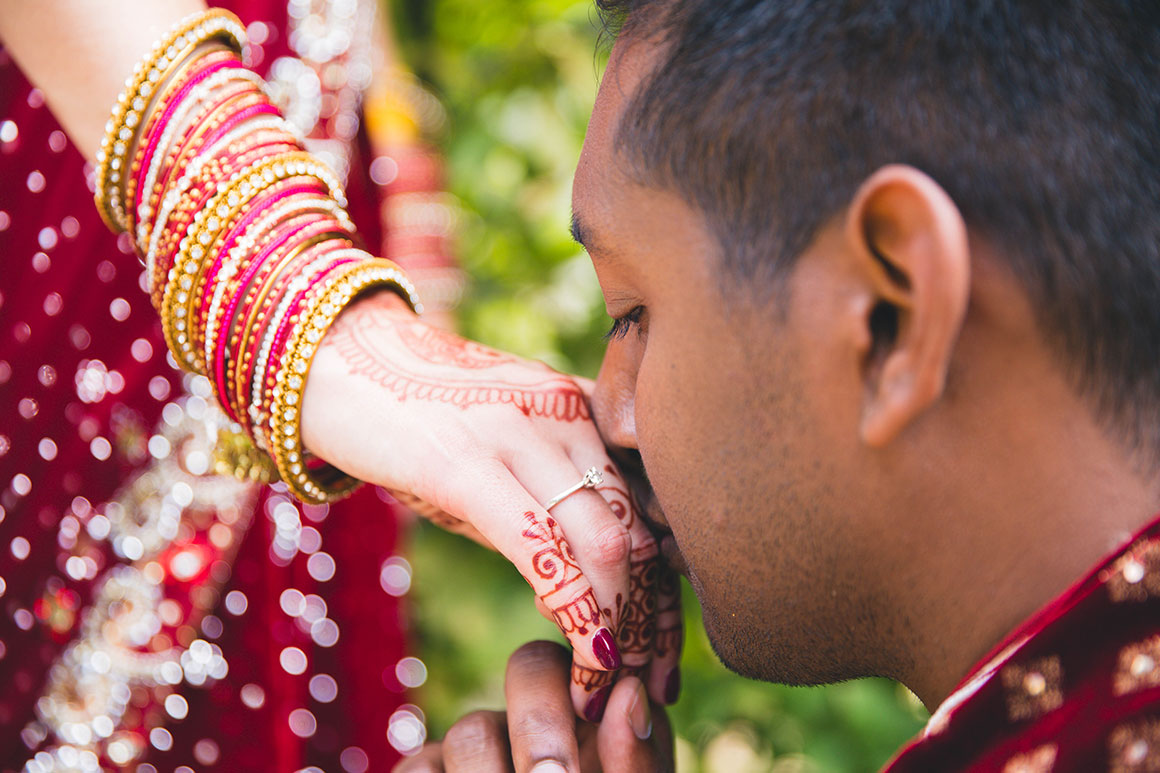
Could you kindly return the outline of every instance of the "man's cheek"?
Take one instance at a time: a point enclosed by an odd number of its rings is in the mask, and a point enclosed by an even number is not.
[[[689,407],[676,405],[643,385],[639,385],[636,396],[636,431],[642,463],[653,491],[669,525],[675,529],[668,514],[687,509],[686,493],[683,488],[689,477],[689,466],[697,464],[700,451],[681,442],[681,416]]]
[[[662,493],[668,474],[668,448],[675,410],[665,408],[663,395],[650,380],[651,371],[644,362],[637,376],[634,398],[634,420],[637,443],[643,465],[650,484],[663,507],[665,503]]]

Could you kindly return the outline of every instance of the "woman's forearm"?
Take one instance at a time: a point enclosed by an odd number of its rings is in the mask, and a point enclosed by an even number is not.
[[[205,0],[0,0],[0,40],[30,81],[44,92],[46,101],[74,144],[91,160],[97,152],[111,108],[132,69],[158,38],[184,16],[205,8]]]

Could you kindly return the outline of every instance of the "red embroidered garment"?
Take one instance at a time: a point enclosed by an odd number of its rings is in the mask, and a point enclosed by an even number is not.
[[[932,771],[1000,771],[1004,773],[1160,771],[1160,523],[1158,519],[1121,549],[1100,563],[1090,574],[1011,633],[935,712],[922,736],[902,752],[884,773],[928,773]]]
[[[83,161],[46,108],[44,95],[27,82],[0,47],[0,502],[0,770],[132,770],[138,772],[212,770],[382,771],[423,740],[422,712],[405,704],[405,685],[419,682],[423,665],[405,656],[400,597],[410,584],[409,565],[396,554],[396,512],[370,489],[334,506],[304,507],[275,491],[213,475],[213,448],[222,423],[204,380],[180,375],[168,362],[159,324],[142,289],[141,268],[126,238],[116,240],[97,217]],[[392,179],[376,178],[358,101],[371,76],[370,38],[375,22],[373,0],[236,0],[224,3],[248,24],[254,69],[266,76],[284,112],[328,163],[346,177],[352,216],[369,245],[381,244],[379,203],[399,185],[413,201],[423,188],[391,158]],[[405,264],[404,245],[395,243],[391,254]]]

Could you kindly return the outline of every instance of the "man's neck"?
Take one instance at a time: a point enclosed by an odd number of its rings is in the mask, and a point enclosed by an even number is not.
[[[1077,405],[1067,420],[1006,425],[1007,432],[990,433],[992,448],[985,448],[987,432],[956,462],[973,467],[954,477],[962,484],[953,492],[943,491],[931,501],[953,502],[954,506],[931,513],[935,549],[915,563],[908,580],[914,589],[908,628],[916,635],[912,672],[900,676],[931,710],[943,701],[970,669],[1017,626],[1080,579],[1102,559],[1157,516],[1160,506],[1160,480],[1141,473],[1126,454]]]

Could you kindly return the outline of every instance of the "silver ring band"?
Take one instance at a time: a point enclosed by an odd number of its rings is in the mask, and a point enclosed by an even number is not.
[[[599,469],[595,467],[591,467],[586,472],[581,481],[550,499],[544,506],[545,511],[549,511],[555,506],[568,497],[577,492],[583,489],[591,489],[603,483],[603,476]]]

